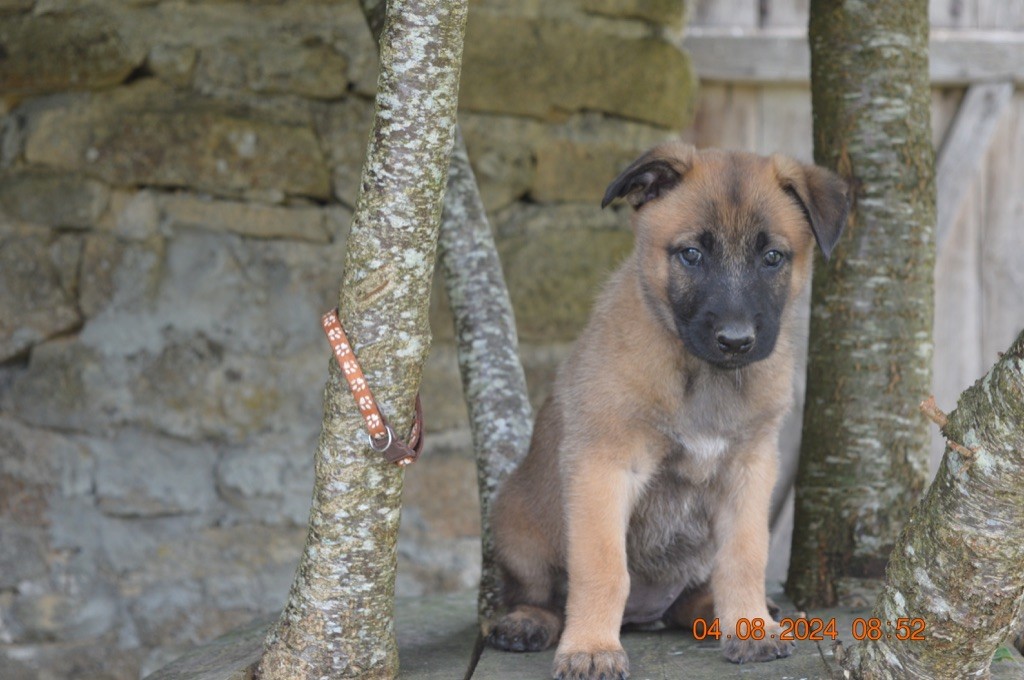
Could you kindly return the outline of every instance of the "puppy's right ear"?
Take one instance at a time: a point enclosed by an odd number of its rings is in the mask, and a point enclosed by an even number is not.
[[[602,200],[601,207],[605,207],[617,198],[623,197],[636,209],[677,186],[683,178],[685,164],[682,159],[666,158],[657,148],[643,155],[623,171],[608,187]]]

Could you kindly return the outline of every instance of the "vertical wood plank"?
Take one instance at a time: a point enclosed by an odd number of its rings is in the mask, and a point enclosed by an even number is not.
[[[982,29],[1014,30],[1024,27],[1024,0],[978,0],[978,17],[977,26]]]
[[[701,85],[696,108],[696,114],[692,127],[683,134],[684,138],[699,147],[712,146],[750,150],[757,148],[760,136],[761,125],[759,88],[719,83],[706,83]]]
[[[981,279],[983,302],[981,364],[986,369],[996,361],[996,353],[1003,350],[1024,326],[1024,190],[1024,95],[1019,90],[1015,95],[1011,113],[1003,118],[996,132],[988,159],[987,172],[986,218],[982,230],[981,255]]]
[[[933,145],[937,150],[941,149],[942,143],[948,133],[949,126],[954,118],[962,100],[964,92],[964,88],[933,88],[931,106],[932,134]]]
[[[696,26],[730,26],[755,27],[759,25],[759,0],[695,0],[690,5],[689,24]]]
[[[975,175],[981,169],[999,124],[1012,107],[1013,87],[1011,82],[973,83],[968,89],[944,140],[937,161],[936,175],[938,219],[935,232],[937,249],[942,250],[949,233],[951,224],[959,210],[959,205],[968,185],[964,179]]]
[[[978,18],[978,3],[986,0],[929,0],[929,18],[932,27],[953,28],[973,28],[977,26]],[[1002,0],[994,0],[998,2]]]
[[[781,152],[805,162],[810,162],[813,158],[812,117],[810,90],[805,87],[766,87],[761,89],[761,123],[760,135],[756,149],[759,153],[766,154]]]
[[[761,7],[760,25],[764,27],[801,27],[806,29],[809,15],[809,0],[762,0]]]
[[[935,294],[933,380],[933,392],[939,407],[948,412],[954,408],[959,394],[985,372],[981,359],[982,346],[981,239],[986,210],[986,192],[985,171],[961,178],[968,186],[946,242],[937,255],[935,275]],[[944,441],[938,429],[933,427],[929,460],[929,473],[934,474],[944,450]]]

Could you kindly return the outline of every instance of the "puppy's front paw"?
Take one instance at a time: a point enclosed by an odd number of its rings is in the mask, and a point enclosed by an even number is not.
[[[555,680],[627,680],[629,676],[629,662],[625,651],[620,647],[616,649],[589,651],[573,651],[559,652],[555,658],[552,675]]]
[[[734,663],[759,662],[769,661],[790,656],[795,646],[794,642],[780,639],[781,628],[777,625],[768,627],[762,640],[755,640],[751,638],[740,640],[735,638],[725,640],[722,645],[723,653],[726,659]]]

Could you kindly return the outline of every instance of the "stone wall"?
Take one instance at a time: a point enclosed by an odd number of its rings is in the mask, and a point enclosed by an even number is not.
[[[184,649],[282,606],[301,546],[312,481],[311,462],[329,353],[318,326],[319,313],[333,306],[372,108],[376,55],[356,3],[303,0],[0,0],[0,472],[0,677],[15,678],[137,678]],[[631,249],[623,215],[596,207],[607,181],[641,150],[683,128],[691,113],[693,80],[687,58],[670,40],[682,25],[681,3],[670,0],[488,0],[472,4],[462,93],[464,134],[493,223],[515,305],[533,398],[542,398],[555,365],[582,323],[600,279]],[[472,588],[479,569],[475,478],[446,302],[439,293],[432,302],[435,342],[423,385],[429,432],[427,457],[407,473],[398,592],[412,594]]]

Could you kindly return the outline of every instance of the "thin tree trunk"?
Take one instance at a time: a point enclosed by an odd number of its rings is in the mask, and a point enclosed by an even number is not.
[[[423,364],[430,346],[428,305],[447,168],[453,141],[461,57],[467,9],[467,1],[390,0],[383,34],[375,120],[362,177],[362,187],[349,240],[339,301],[340,315],[375,396],[400,437],[408,434]],[[364,425],[351,395],[332,362],[325,394],[322,431],[316,455],[316,476],[306,544],[284,612],[271,634],[256,673],[258,678],[389,678],[397,676],[397,649],[394,638],[393,605],[402,472],[368,447]]]
[[[527,452],[532,428],[532,416],[523,369],[518,356],[518,342],[513,311],[491,231],[462,140],[458,134],[451,165],[439,249],[445,284],[453,312],[463,387],[468,407],[477,465],[481,516],[482,570],[477,612],[484,634],[498,611],[500,582],[494,558],[494,545],[490,529],[490,509],[498,486]]]
[[[886,585],[875,604],[872,616],[884,623],[881,640],[858,643],[844,655],[842,666],[856,678],[886,679],[987,678],[995,651],[1008,634],[1024,603],[1024,475],[1024,337],[1023,332],[992,370],[961,395],[957,406],[942,429],[948,443],[939,471],[922,503],[913,512],[888,566]],[[922,618],[924,622],[922,640],[898,640],[893,626],[900,619]]]
[[[481,519],[482,570],[478,602],[478,616],[485,634],[499,607],[500,583],[494,558],[494,547],[490,529],[490,510],[497,488],[526,453],[532,429],[532,413],[523,369],[518,354],[518,341],[513,310],[489,223],[461,134],[457,131],[450,167],[439,240],[439,256],[446,288],[453,313],[461,377],[468,409],[477,466]],[[387,4],[386,0],[359,0],[374,39],[379,39]]]
[[[810,14],[815,160],[836,169],[853,185],[854,203],[847,229],[829,264],[817,268],[813,288],[807,388],[800,464],[796,485],[795,527],[787,591],[800,606],[830,605],[882,576],[889,553],[909,512],[923,488],[927,474],[928,429],[925,420],[911,407],[929,393],[931,380],[935,201],[934,154],[931,143],[927,0],[882,0],[872,3],[811,0]]]

